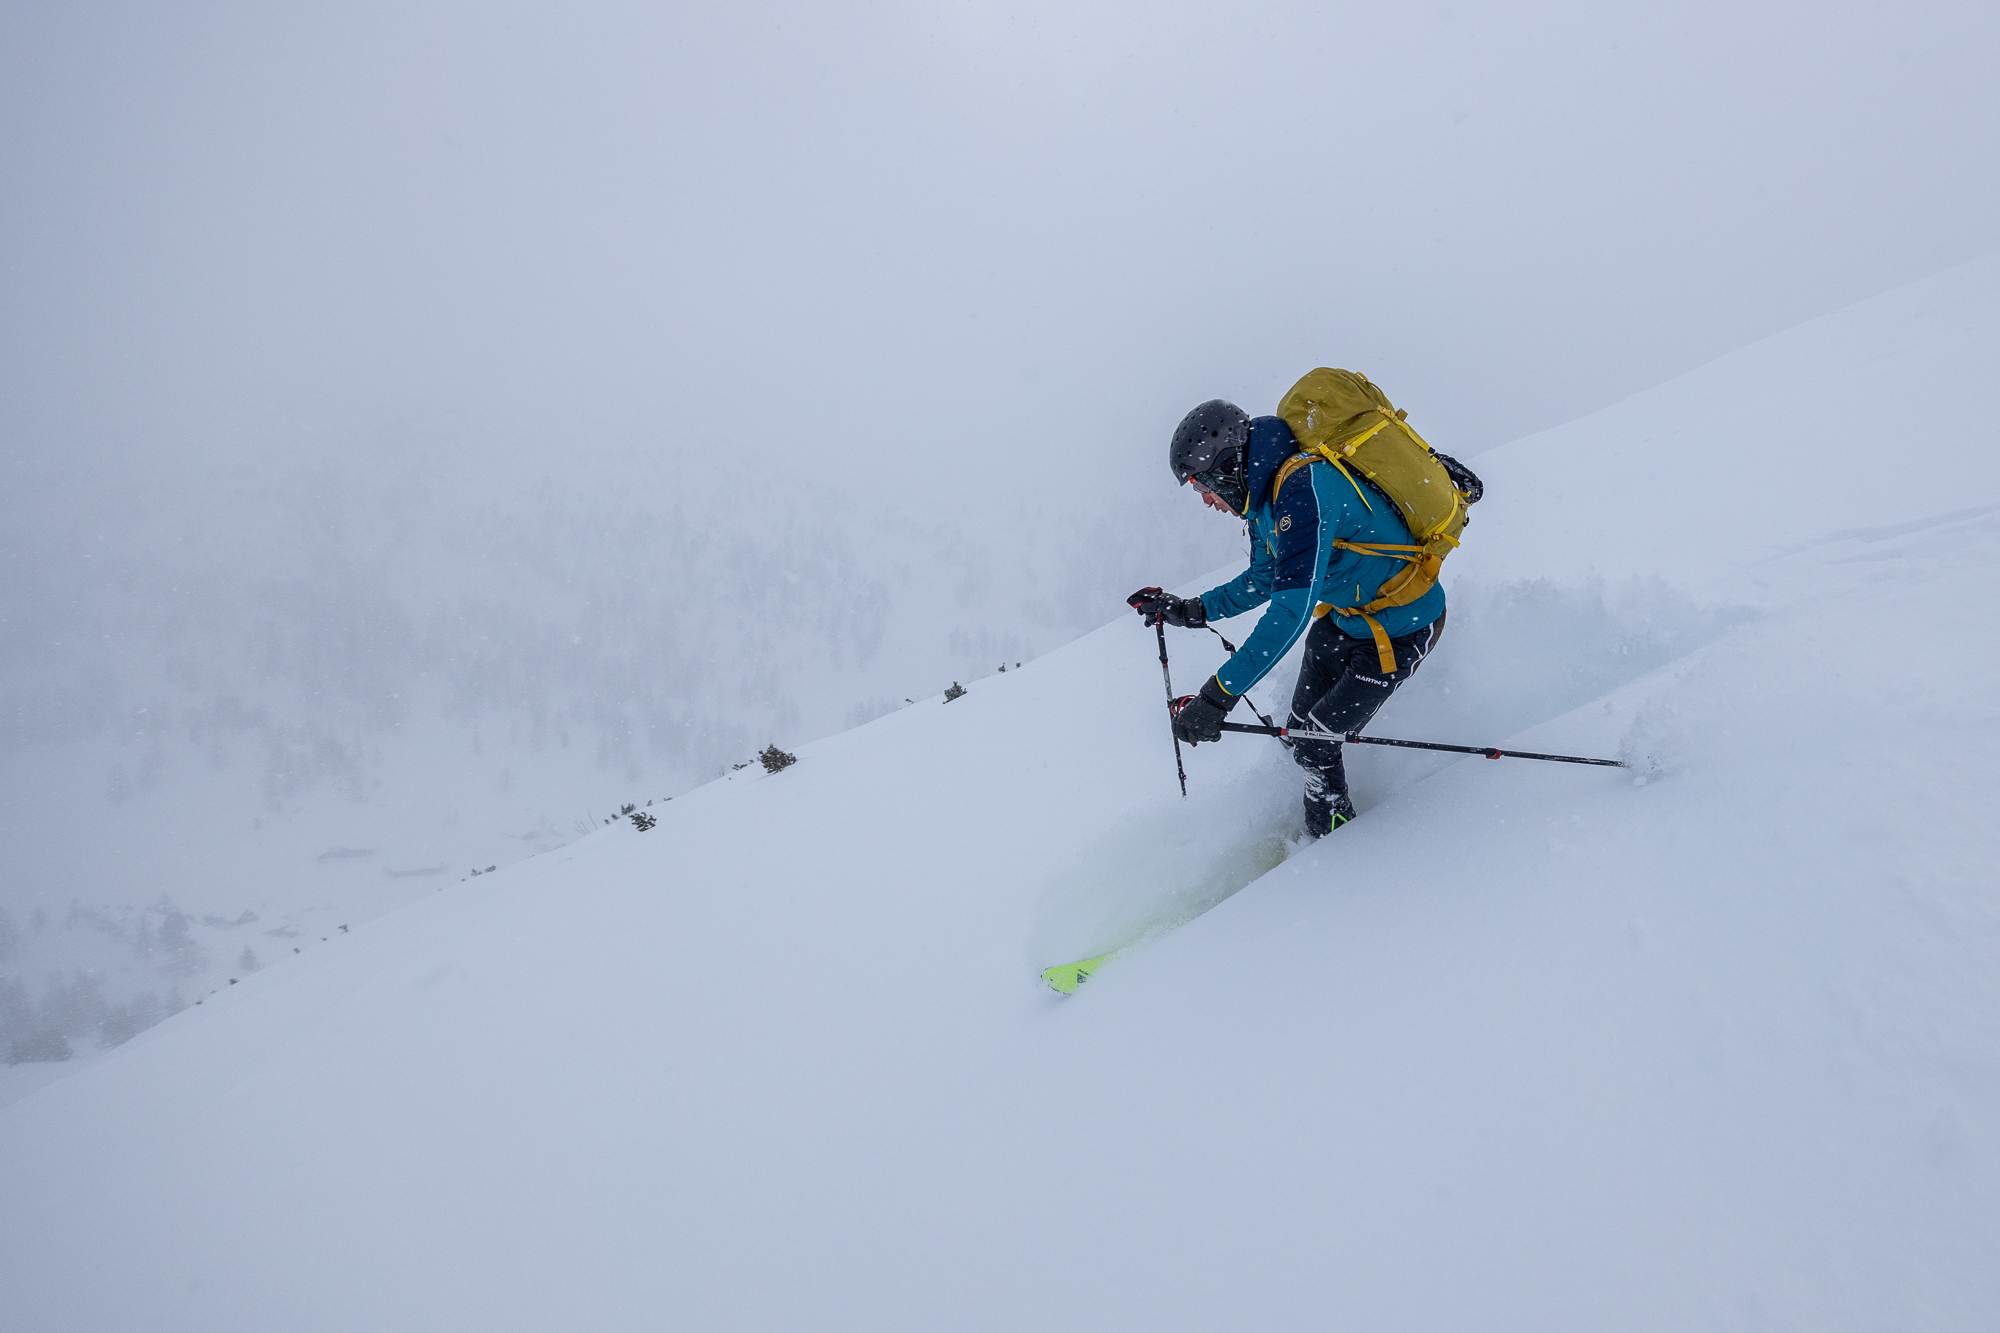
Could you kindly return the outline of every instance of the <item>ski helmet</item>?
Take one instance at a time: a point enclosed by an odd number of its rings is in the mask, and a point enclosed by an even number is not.
[[[1193,481],[1222,499],[1240,513],[1247,507],[1247,482],[1245,474],[1251,418],[1235,405],[1219,399],[1205,402],[1188,413],[1175,431],[1170,446],[1170,465],[1179,483]]]

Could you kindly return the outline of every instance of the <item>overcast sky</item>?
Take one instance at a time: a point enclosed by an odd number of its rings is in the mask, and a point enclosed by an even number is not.
[[[1441,442],[1471,452],[1580,414],[1794,322],[1994,248],[2000,11],[1987,4],[1696,4],[1668,6],[902,4],[793,7],[471,3],[8,6],[0,36],[0,261],[4,266],[4,424],[15,459],[303,457],[401,428],[434,450],[548,466],[618,445],[681,459],[758,450],[898,474],[971,448],[1108,482],[1137,467],[1158,484],[1161,435],[1193,401],[1223,393],[1265,411],[1297,373],[1321,362],[1366,369]],[[45,505],[33,473],[13,497]]]

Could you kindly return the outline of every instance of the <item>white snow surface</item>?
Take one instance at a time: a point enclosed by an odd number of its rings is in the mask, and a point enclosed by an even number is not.
[[[2000,949],[1995,574],[2000,571],[2000,449],[1988,392],[2000,342],[2000,260],[1986,259],[1772,338],[1596,415],[1482,456],[1488,495],[1452,565],[1452,624],[1437,655],[1372,725],[1376,733],[1626,757],[1631,771],[1349,750],[1363,818],[1287,858],[1298,780],[1278,746],[1242,736],[1188,753],[1188,799],[1175,784],[1152,636],[1129,615],[1042,659],[815,744],[776,776],[749,769],[669,802],[651,833],[622,824],[376,919],[250,975],[0,1113],[0,1298],[10,1330],[1004,1329],[1060,1323],[1110,1329],[1995,1328],[2000,1316]],[[1041,987],[1040,967],[1136,942],[1070,999]],[[1213,636],[1174,633],[1175,684],[1191,690],[1222,656]],[[1289,665],[1256,693],[1271,707],[1289,692]]]

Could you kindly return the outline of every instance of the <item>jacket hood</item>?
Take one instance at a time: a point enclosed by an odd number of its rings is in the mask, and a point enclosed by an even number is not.
[[[1252,418],[1246,462],[1247,499],[1244,514],[1269,503],[1271,483],[1280,467],[1300,449],[1291,427],[1281,418],[1274,415]]]

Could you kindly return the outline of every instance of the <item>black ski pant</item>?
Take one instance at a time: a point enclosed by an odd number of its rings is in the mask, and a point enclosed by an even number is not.
[[[1377,645],[1371,637],[1356,638],[1341,631],[1331,615],[1317,619],[1307,634],[1303,662],[1294,691],[1288,726],[1344,733],[1362,730],[1395,690],[1410,677],[1443,635],[1444,615],[1431,625],[1391,641],[1397,665],[1395,673],[1382,673]],[[1306,799],[1309,824],[1322,804],[1352,816],[1341,743],[1295,738],[1292,756],[1307,775]]]

